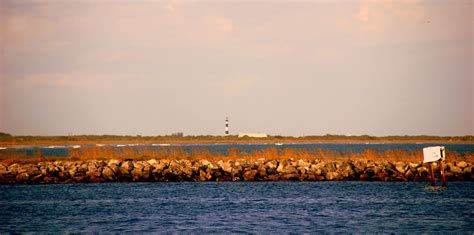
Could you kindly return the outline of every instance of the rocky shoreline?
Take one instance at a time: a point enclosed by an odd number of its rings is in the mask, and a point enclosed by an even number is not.
[[[153,160],[100,160],[40,162],[36,164],[24,164],[0,162],[0,184],[14,184],[18,183],[37,184],[64,183],[84,183],[89,182],[93,183],[108,182],[168,182],[191,181],[328,181],[349,180],[372,181],[429,181],[429,169],[427,164],[404,162],[361,160],[354,161],[298,160],[293,159],[275,160],[260,159],[256,160],[230,160],[226,161],[190,160]],[[448,162],[445,167],[447,180],[468,181],[474,180],[474,174],[472,170],[472,163],[461,161]],[[439,169],[435,166],[435,173],[439,178]]]

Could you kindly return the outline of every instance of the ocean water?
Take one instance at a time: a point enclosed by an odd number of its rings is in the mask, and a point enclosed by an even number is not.
[[[401,182],[347,182],[232,182],[218,183],[214,182],[198,183],[189,182],[179,183],[124,183],[37,185],[0,185],[0,233],[9,232],[104,232],[112,233],[135,232],[226,233],[246,232],[253,233],[303,233],[326,232],[453,232],[474,233],[474,182],[448,182],[448,188],[444,189],[426,187],[427,183]]]
[[[445,146],[448,152],[456,152],[463,155],[467,153],[474,153],[474,144],[457,144],[447,143],[443,144],[435,143],[434,144],[426,143],[419,144],[413,143],[366,143],[368,144],[360,143],[296,143],[292,144],[285,144],[281,145],[269,144],[174,144],[169,146],[151,145],[136,145],[136,144],[120,146],[110,144],[105,146],[110,146],[117,150],[118,154],[123,147],[135,149],[146,148],[162,148],[166,149],[171,148],[179,148],[185,151],[190,152],[197,150],[207,150],[213,153],[218,153],[227,154],[230,149],[237,149],[251,154],[253,151],[271,148],[276,148],[277,150],[292,149],[302,149],[310,151],[318,149],[327,150],[332,150],[337,152],[342,151],[351,151],[355,153],[361,152],[367,149],[372,149],[378,151],[383,151],[391,149],[410,150],[417,150],[421,151],[424,147],[431,146],[441,145]],[[6,150],[0,150],[0,154],[4,151],[25,151],[27,155],[31,155],[36,151],[40,150],[46,156],[68,156],[68,149],[70,149],[74,146],[47,146],[43,147],[33,146],[21,146]],[[95,147],[97,145],[88,145],[79,146],[81,149]]]

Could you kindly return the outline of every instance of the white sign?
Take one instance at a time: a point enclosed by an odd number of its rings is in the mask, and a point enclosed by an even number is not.
[[[445,150],[444,146],[432,146],[434,147],[429,147],[423,148],[423,154],[424,160],[423,158],[423,163],[429,162],[433,162],[437,161],[442,158],[444,161],[445,157]]]

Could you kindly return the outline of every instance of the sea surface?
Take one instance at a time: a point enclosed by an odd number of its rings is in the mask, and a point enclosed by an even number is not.
[[[428,232],[449,232],[474,233],[474,182],[449,182],[446,189],[427,187],[427,183],[404,182],[362,182],[346,181],[342,182],[213,182],[200,183],[194,182],[172,183],[125,183],[26,185],[0,185],[0,233],[11,232],[103,232],[112,233],[135,232],[200,233],[290,233],[341,232],[395,232],[399,233]]]
[[[371,149],[376,151],[395,150],[417,150],[421,151],[424,147],[441,145],[446,147],[447,153],[456,152],[462,155],[469,153],[474,153],[474,144],[432,143],[344,143],[287,143],[279,145],[271,144],[257,144],[253,143],[251,144],[164,144],[133,144],[123,145],[115,144],[97,145],[93,144],[79,145],[44,146],[21,146],[9,147],[9,149],[0,150],[0,154],[4,151],[14,151],[23,152],[27,155],[32,155],[39,150],[46,156],[68,156],[68,150],[75,148],[83,149],[97,147],[111,147],[119,153],[124,148],[129,148],[138,150],[141,148],[148,148],[167,149],[178,148],[188,152],[203,150],[209,151],[212,153],[218,153],[226,155],[230,149],[234,149],[251,154],[253,151],[274,148],[281,151],[285,149],[302,149],[310,151],[319,149],[324,150],[330,150],[338,152],[349,151],[355,153],[359,153],[367,149]]]

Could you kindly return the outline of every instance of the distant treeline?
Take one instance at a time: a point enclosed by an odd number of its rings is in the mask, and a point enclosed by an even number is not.
[[[0,132],[0,142],[13,142],[17,143],[38,142],[64,142],[68,141],[75,142],[87,142],[118,141],[152,142],[150,141],[162,142],[236,142],[252,140],[275,141],[319,141],[403,141],[427,141],[472,142],[474,141],[474,136],[470,135],[462,136],[434,136],[424,135],[410,136],[406,135],[402,136],[379,136],[361,135],[357,136],[353,135],[336,135],[328,134],[319,136],[315,135],[297,137],[291,136],[282,136],[278,135],[265,138],[258,138],[246,137],[240,138],[236,135],[223,136],[207,135],[202,135],[196,136],[177,134],[158,136],[124,135],[82,135],[60,136],[16,136],[6,133]]]

